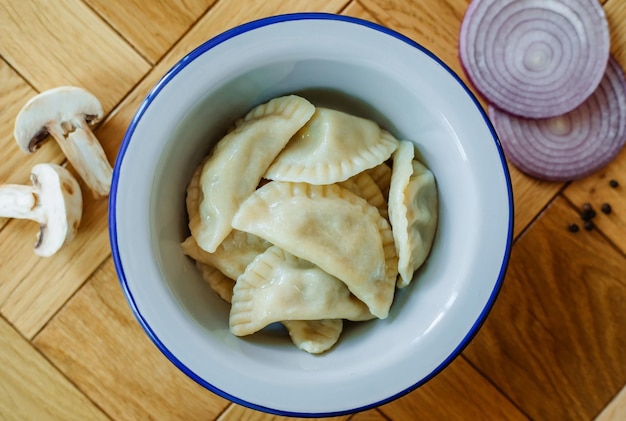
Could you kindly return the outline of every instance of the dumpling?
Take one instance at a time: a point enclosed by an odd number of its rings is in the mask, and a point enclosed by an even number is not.
[[[438,203],[436,183],[433,174],[422,164],[413,158],[415,152],[413,143],[406,141],[401,141],[399,147],[394,154],[393,169],[389,197],[389,214],[398,256],[398,268],[400,276],[396,285],[400,288],[406,287],[411,281],[415,270],[421,266],[429,254],[437,227],[438,215]]]
[[[367,304],[372,314],[380,318],[386,318],[393,299],[397,274],[397,260],[393,237],[389,224],[374,207],[348,190],[337,185],[316,185],[273,181],[257,190],[241,205],[232,222],[233,228],[257,235],[299,257],[313,263],[345,283],[353,294]]]
[[[229,324],[231,332],[238,337],[254,333],[272,323],[291,320],[314,320],[331,319],[368,320],[373,318],[366,305],[351,294],[345,284],[313,264],[290,254],[276,246],[272,246],[253,261],[236,281],[233,293]]]
[[[214,253],[210,253],[200,248],[193,236],[189,236],[181,245],[184,253],[195,260],[215,267],[225,275],[234,280],[243,273],[247,265],[259,254],[265,251],[271,244],[259,237],[255,235],[237,230],[233,230],[219,246]]]
[[[392,169],[385,163],[383,163],[366,171],[370,175],[381,191],[386,202],[388,200],[390,184],[391,182]]]
[[[274,159],[285,146],[289,140],[313,115],[315,107],[305,99],[292,95],[274,99],[255,108],[244,117],[243,123],[219,141],[202,169],[199,182],[201,187],[200,196],[199,213],[190,217],[189,228],[201,248],[209,252],[214,252],[231,230],[231,221],[240,204],[254,191],[263,175]]]
[[[343,329],[343,319],[325,319],[323,320],[299,321],[283,321],[282,323],[287,329],[293,343],[299,348],[307,352],[314,354],[322,353],[333,347],[337,342]]]
[[[199,207],[201,196],[200,181],[200,177],[204,164],[208,160],[205,158],[199,166],[195,169],[189,182],[186,191],[186,207],[188,215],[188,220],[198,219]]]
[[[339,183],[339,185],[349,190],[358,196],[366,200],[371,205],[377,208],[379,212],[384,218],[388,219],[388,214],[387,203],[380,189],[371,176],[365,172],[361,172],[345,181]]]
[[[211,288],[217,294],[226,302],[231,303],[235,281],[226,276],[213,266],[196,261],[196,265],[200,272],[203,279]]]
[[[389,158],[399,143],[391,134],[383,130],[373,121],[350,115],[339,111],[317,107],[315,113],[306,125],[296,133],[282,152],[278,155],[265,174],[266,178],[279,181],[304,182],[315,184],[330,184],[343,181],[365,170],[376,166]]]
[[[343,323],[342,319],[327,319],[325,320],[303,320],[283,321],[281,322],[286,328],[293,343],[299,348],[307,352],[316,354],[324,352],[332,347],[338,340],[343,328]],[[203,279],[210,287],[217,294],[228,303],[232,303],[233,291],[235,281],[225,275],[216,268],[210,265],[196,261],[196,265],[200,272]]]

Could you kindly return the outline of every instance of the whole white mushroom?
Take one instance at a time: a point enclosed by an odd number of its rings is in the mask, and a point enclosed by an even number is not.
[[[14,136],[20,148],[27,153],[32,153],[51,135],[58,143],[68,160],[96,197],[103,197],[109,194],[112,177],[112,169],[98,140],[88,126],[95,123],[101,119],[103,115],[102,107],[98,99],[92,94],[80,88],[71,86],[62,86],[41,93],[32,98],[26,103],[17,116],[14,129]]]
[[[0,185],[0,217],[34,220],[40,224],[40,229],[34,249],[36,254],[45,257],[53,255],[64,245],[70,242],[74,237],[79,227],[82,216],[82,196],[79,184],[67,169],[56,164],[41,163],[34,166],[31,171],[31,180],[32,186],[11,184],[5,185]]]

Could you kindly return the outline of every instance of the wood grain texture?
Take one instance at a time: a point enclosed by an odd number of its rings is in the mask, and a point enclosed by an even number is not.
[[[11,67],[3,63],[2,71],[7,77],[1,88],[11,93],[1,99],[7,107],[5,113],[10,139],[3,137],[0,141],[7,145],[7,159],[2,164],[0,176],[19,184],[28,184],[28,173],[35,162],[64,162],[64,156],[52,140],[33,155],[25,155],[12,143],[12,127],[18,112],[28,99],[39,91],[66,84],[85,87],[99,98],[106,112],[110,111],[147,71],[149,66],[133,49],[80,0],[63,1],[0,2],[0,53]],[[43,325],[108,254],[106,227],[106,200],[99,201],[100,212],[92,213],[93,205],[90,191],[82,189],[85,201],[81,229],[73,244],[53,259],[39,259],[32,252],[37,224],[21,221],[2,222],[3,228],[0,234],[0,250],[3,256],[16,256],[21,253],[22,258],[4,259],[0,262],[0,271],[12,275],[0,278],[0,311],[25,337],[30,337]],[[92,221],[94,217],[100,222],[94,236]],[[71,261],[78,255],[86,256],[84,260]],[[82,248],[86,243],[90,244],[96,240],[93,246]],[[92,263],[82,267],[81,262]],[[19,71],[19,80],[14,74]]]
[[[585,203],[592,203],[599,216],[593,220],[594,224],[619,248],[626,253],[626,188],[626,149],[622,149],[621,153],[610,164],[588,177],[571,183],[564,193],[568,198],[580,208]],[[621,65],[622,69],[626,68],[626,1],[618,0],[612,0],[606,3],[605,9],[610,24],[612,37],[611,44],[612,53]],[[615,211],[609,215],[605,215],[600,212],[600,207],[605,203],[609,203]],[[612,178],[616,180],[621,184],[617,189],[611,188],[608,183]]]
[[[28,221],[12,220],[0,233],[0,254],[4,257],[0,263],[0,271],[12,275],[0,278],[0,313],[5,317],[27,338],[32,338],[86,280],[110,253],[107,225],[107,199],[94,200],[83,184],[82,189],[84,199],[82,220],[77,234],[71,243],[64,247],[52,257],[42,258],[35,255],[32,251],[38,226]]]
[[[462,355],[428,384],[383,407],[334,419],[357,421],[402,421],[408,419],[591,419],[620,421],[626,418],[625,290],[626,250],[626,151],[594,176],[568,184],[539,182],[511,167],[515,206],[515,243],[511,267],[501,295],[482,330]],[[107,200],[95,201],[84,188],[85,206],[82,226],[74,243],[49,260],[37,258],[32,251],[38,224],[0,220],[0,419],[133,419],[280,420],[284,418],[239,407],[209,393],[182,374],[156,349],[134,319],[123,296],[111,262],[107,228]],[[258,1],[254,0],[109,0],[0,0],[0,145],[3,149],[0,165],[0,182],[27,183],[31,166],[38,162],[64,162],[64,157],[54,142],[48,142],[36,155],[25,155],[13,143],[13,122],[21,106],[37,92],[66,83],[91,89],[103,102],[108,117],[95,131],[112,163],[130,121],[148,92],[168,69],[195,47],[226,29],[251,20],[275,14],[308,11],[343,12],[394,28],[435,52],[465,81],[456,50],[458,30],[469,0],[351,0]],[[626,0],[602,0],[611,26],[612,54],[626,67]],[[587,201],[598,207],[604,202],[612,203],[613,213],[596,217],[597,230],[572,234],[566,231],[567,223],[579,220],[577,208]],[[621,182],[618,190],[607,187],[610,177]]]
[[[149,69],[149,65],[116,33],[80,0],[41,0],[21,1],[1,0],[0,5],[0,55],[28,81],[36,90],[41,91],[62,85],[75,85],[88,89],[100,99],[106,112],[110,111],[127,93]]]
[[[612,400],[602,411],[595,419],[597,421],[622,421],[626,419],[626,385]]]
[[[187,0],[174,2],[166,0],[155,0],[148,2],[141,0],[129,0],[122,2],[112,2],[108,0],[86,0],[84,1],[96,11],[139,52],[152,64],[158,61],[163,55],[216,0]]]
[[[11,420],[107,420],[106,416],[54,367],[8,324],[4,319],[0,317],[0,420]]]
[[[232,404],[227,409],[218,419],[218,421],[286,421],[290,420],[297,421],[302,421],[307,420],[307,418],[287,417],[264,413],[247,408],[236,404]],[[325,418],[330,421],[348,421],[349,416],[340,416],[336,417]]]
[[[218,421],[302,421],[307,420],[312,418],[286,417],[264,413],[240,406],[241,405],[231,404],[218,419]],[[324,418],[324,420],[333,421],[388,421],[379,411],[374,409],[355,414],[333,417]]]
[[[94,200],[87,190],[83,189],[84,207],[81,227],[75,239],[52,259],[42,259],[24,252],[33,242],[25,242],[25,238],[34,238],[37,228],[28,222],[14,221],[5,229],[0,232],[0,255],[16,255],[16,244],[20,247],[24,258],[0,261],[0,270],[12,273],[11,277],[0,279],[0,312],[27,337],[32,337],[65,302],[110,253],[107,225],[107,200]],[[126,98],[123,102],[95,132],[109,158],[116,155],[127,127],[144,97],[165,72],[187,53],[212,36],[234,25],[275,13],[288,13],[298,10],[297,6],[320,11],[338,11],[344,6],[345,1],[324,2],[319,0],[295,3],[265,2],[246,9],[238,9],[238,16],[232,16],[232,8],[216,6],[199,22]],[[51,290],[50,285],[56,286]]]
[[[2,160],[0,160],[0,184],[10,183],[25,184],[29,182],[30,169],[36,162],[59,162],[63,159],[59,154],[61,149],[53,142],[48,142],[39,150],[37,155],[27,155],[19,149],[13,135],[15,118],[28,99],[38,93],[32,87],[3,60],[0,60],[0,107],[4,118],[0,119],[0,148],[2,152]]]
[[[214,419],[229,403],[196,384],[176,368],[156,347],[148,338],[136,321],[121,291],[112,260],[108,259],[89,281],[34,340],[34,344],[43,353],[109,415],[119,420],[156,419],[181,420]]]
[[[518,409],[497,389],[490,383],[463,358],[459,357],[455,360],[438,375],[423,386],[417,389],[408,395],[381,407],[380,411],[392,419],[403,420],[418,419],[427,415],[427,419],[457,420],[464,419],[480,419],[488,415],[488,419],[501,420],[527,420],[526,416]]]
[[[607,0],[605,3],[604,8],[609,24],[611,39],[611,53],[621,65],[624,70],[626,63],[626,3],[622,0]]]
[[[388,419],[377,409],[370,410],[354,414],[349,420],[352,421],[388,421]]]
[[[364,19],[376,21],[409,37],[431,51],[444,61],[472,90],[485,110],[487,103],[468,81],[460,62],[457,49],[459,29],[468,4],[467,0],[358,0],[359,13]],[[509,164],[515,205],[514,210],[514,235],[518,236],[541,210],[550,202],[562,187],[562,183],[547,183],[532,178],[522,173],[513,166]]]
[[[25,103],[26,99],[36,94],[33,88],[3,60],[0,58],[0,107],[4,118],[0,119],[0,148],[2,152],[2,159],[0,163],[0,184],[29,184],[30,169],[38,162],[61,162],[60,148],[52,142],[44,145],[37,155],[27,155],[19,149],[14,139],[13,133],[14,129],[14,118]],[[9,220],[0,217],[0,230]]]
[[[626,382],[626,336],[622,333],[626,323],[626,281],[623,276],[626,271],[626,258],[610,246],[598,232],[583,232],[573,234],[566,229],[568,221],[578,216],[563,198],[559,198],[549,208],[515,244],[503,289],[486,323],[464,354],[484,374],[533,419],[544,419],[548,413],[551,420],[563,420],[590,419],[600,411]]]
[[[429,419],[478,419],[487,413],[495,419],[506,419],[517,420],[526,419],[524,415],[462,358],[458,358],[437,377],[408,395],[380,408],[384,414],[393,419],[415,419],[422,414],[428,414]],[[419,22],[420,30],[428,33],[428,25],[439,26],[435,20],[434,24],[431,19],[453,19],[445,14],[460,15],[451,8],[447,8],[439,14],[431,9]],[[411,9],[398,14],[397,20],[406,24],[398,24],[398,29],[386,22],[384,23],[404,33],[411,33],[410,26],[414,21],[410,19],[412,12],[421,16],[422,11]],[[374,20],[371,9],[363,8],[361,0],[357,3],[352,3],[343,13],[368,20]],[[380,16],[384,12],[377,9],[373,12]],[[370,6],[380,6],[380,3],[369,2]],[[392,19],[391,24],[397,22]]]
[[[187,54],[197,47],[211,38],[232,27],[249,21],[275,14],[290,13],[303,10],[325,12],[337,12],[346,4],[347,0],[302,0],[298,2],[282,2],[278,0],[259,2],[252,0],[245,0],[234,3],[227,1],[220,1],[213,7],[185,34],[133,90],[128,95],[107,121],[97,131],[98,138],[102,140],[107,155],[116,155],[125,132],[139,106],[151,89],[168,70]]]
[[[514,197],[514,237],[516,238],[530,225],[533,220],[556,196],[564,186],[564,183],[549,182],[536,179],[525,174],[509,163],[508,167],[511,175],[511,179]]]
[[[613,162],[589,177],[572,183],[568,187],[564,192],[565,196],[581,209],[584,203],[590,203],[596,211],[597,216],[593,220],[594,225],[626,254],[626,149],[624,149]],[[601,206],[606,203],[610,204],[612,212],[608,215],[601,212]],[[618,188],[613,188],[609,185],[609,181],[615,179],[619,184]],[[578,217],[571,219],[582,227],[584,222]]]

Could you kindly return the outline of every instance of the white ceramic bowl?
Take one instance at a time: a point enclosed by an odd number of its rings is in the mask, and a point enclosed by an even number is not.
[[[395,399],[431,379],[460,353],[481,326],[499,291],[508,260],[512,236],[512,194],[507,168],[494,130],[472,94],[445,64],[423,47],[393,31],[365,21],[329,14],[295,14],[268,18],[234,28],[201,45],[170,70],[147,96],[129,127],[116,162],[110,202],[110,235],[114,259],[124,292],[139,322],[160,350],[187,375],[215,393],[246,406],[283,415],[316,416],[336,415],[366,409]],[[318,105],[332,106],[375,120],[400,138],[414,141],[437,179],[440,198],[440,222],[432,253],[412,285],[397,294],[388,319],[349,325],[334,349],[318,357],[295,348],[283,331],[269,330],[241,339],[228,333],[228,307],[204,283],[191,260],[184,256],[179,245],[188,234],[184,197],[186,186],[194,169],[234,120],[256,105],[286,93],[301,93]]]

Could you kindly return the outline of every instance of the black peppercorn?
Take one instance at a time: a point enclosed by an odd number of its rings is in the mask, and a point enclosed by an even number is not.
[[[594,225],[592,221],[586,221],[584,225],[584,227],[586,231],[591,231],[592,229],[593,231]]]
[[[580,216],[583,221],[589,221],[595,217],[596,216],[596,212],[593,208],[590,203],[587,203],[583,204],[582,209],[580,213]]]
[[[612,208],[610,204],[606,203],[604,203],[601,208],[601,211],[606,214],[608,215],[609,214],[612,212]]]
[[[618,187],[619,183],[615,179],[611,179],[609,182],[610,187],[614,188]]]
[[[575,233],[579,231],[579,226],[577,224],[573,223],[571,223],[570,225],[569,223],[568,229],[570,232]]]

